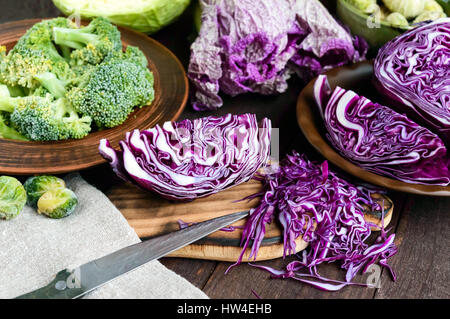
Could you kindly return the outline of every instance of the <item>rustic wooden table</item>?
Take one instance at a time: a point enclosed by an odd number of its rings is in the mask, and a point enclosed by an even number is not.
[[[245,264],[235,268],[227,275],[223,274],[230,263],[176,258],[164,258],[160,261],[169,268],[186,278],[212,298],[255,298],[252,290],[263,298],[363,298],[367,299],[382,298],[450,298],[450,198],[435,198],[396,193],[389,193],[395,204],[394,216],[390,226],[396,234],[396,243],[399,248],[399,253],[390,260],[399,277],[394,283],[386,271],[381,272],[381,288],[348,287],[336,293],[323,292],[292,280],[282,280],[270,279],[268,273],[253,268]],[[292,79],[287,93],[272,97],[263,97],[255,95],[247,95],[234,98],[226,98],[224,106],[217,112],[195,113],[188,104],[181,118],[193,118],[215,114],[251,112],[257,114],[258,118],[269,117],[272,121],[274,127],[280,128],[281,153],[289,152],[294,149],[307,154],[312,159],[324,160],[307,144],[296,123],[295,106],[297,97],[303,85],[300,81]],[[49,0],[0,0],[0,23],[19,19],[57,16],[60,13]],[[170,48],[186,66],[189,56],[189,47],[193,37],[192,17],[187,11],[177,22],[152,37]],[[107,194],[121,187],[120,182],[112,178],[108,166],[104,166],[82,172],[83,176]],[[321,265],[320,270],[323,275],[333,278],[342,278],[343,274],[337,265]],[[292,258],[280,259],[262,262],[262,264],[280,268],[287,264]],[[357,279],[361,281],[369,279],[368,274]],[[325,1],[332,8],[334,1]]]

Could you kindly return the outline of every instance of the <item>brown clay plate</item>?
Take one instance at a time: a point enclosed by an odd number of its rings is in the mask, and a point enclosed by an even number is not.
[[[124,138],[125,133],[134,129],[144,129],[152,127],[163,122],[177,119],[185,107],[188,95],[188,82],[183,66],[172,52],[158,42],[141,33],[125,28],[119,27],[124,45],[131,45],[138,46],[145,54],[149,61],[149,67],[154,75],[155,98],[151,105],[135,110],[123,124],[117,127],[92,133],[83,139],[52,142],[31,142],[0,139],[0,173],[13,175],[50,174],[64,173],[88,168],[105,162],[98,152],[99,140],[103,138],[109,139],[113,147],[117,147],[120,140]],[[34,24],[40,21],[40,19],[32,19],[0,24],[0,45],[6,45],[7,50],[11,49],[22,35]]]
[[[353,164],[335,151],[329,144],[325,135],[326,131],[313,97],[313,87],[315,78],[301,91],[297,103],[297,117],[299,125],[303,133],[312,146],[322,154],[325,158],[338,167],[347,172],[369,183],[393,190],[404,192],[424,195],[443,196],[450,196],[450,186],[435,186],[407,183],[378,175],[367,171]],[[345,89],[350,89],[375,101],[382,101],[371,84],[371,80],[373,72],[372,61],[365,61],[354,65],[337,68],[330,71],[326,74],[333,90],[337,85]]]

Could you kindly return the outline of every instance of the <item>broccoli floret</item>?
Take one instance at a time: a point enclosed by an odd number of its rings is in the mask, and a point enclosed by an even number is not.
[[[7,53],[6,46],[2,45],[0,45],[0,83],[6,83],[6,80],[4,74],[6,66],[6,57]]]
[[[107,56],[105,58],[103,62],[107,62],[113,60],[126,60],[130,62],[132,62],[139,65],[143,67],[147,67],[148,65],[148,61],[146,56],[145,55],[138,47],[134,46],[128,45],[125,51],[119,51],[113,52]]]
[[[52,29],[56,26],[65,26],[69,28],[71,25],[70,21],[64,18],[56,18],[58,19],[46,20],[36,24],[25,33],[11,51],[6,55],[6,48],[0,48],[0,67],[1,81],[11,86],[20,86],[30,89],[34,89],[42,84],[39,80],[39,76],[45,73],[53,73],[55,77],[64,82],[70,81],[74,76],[69,64],[60,54],[52,41]]]
[[[72,138],[77,139],[85,137],[91,131],[91,118],[87,116],[80,117],[65,98],[54,100],[50,94],[44,97],[38,96],[16,97],[0,97],[0,111],[11,112],[10,120],[14,128],[15,128],[29,139],[37,141],[52,141]]]
[[[91,117],[100,128],[106,127],[107,128],[114,127],[123,123],[131,112],[135,106],[141,106],[150,104],[154,100],[153,78],[153,74],[144,66],[141,58],[136,58],[137,55],[120,54],[111,58],[94,68],[79,79],[79,83],[68,92],[66,97],[79,112],[83,114]],[[140,64],[135,62],[140,60]]]
[[[56,18],[54,19],[44,20],[32,26],[19,40],[15,46],[12,51],[16,49],[28,48],[32,47],[37,48],[41,50],[47,55],[57,59],[61,59],[62,57],[55,46],[52,40],[52,31],[54,27],[74,28],[77,26],[69,20],[65,18]]]
[[[66,92],[66,86],[67,84],[60,80],[55,76],[55,74],[49,72],[45,72],[34,77],[41,83],[41,84],[44,88],[48,90],[53,96],[57,98],[61,98],[65,96]]]
[[[34,78],[35,75],[46,72],[51,69],[51,61],[37,50],[30,50],[18,49],[13,52],[12,51],[6,56],[0,57],[0,74],[2,82],[11,86],[19,86],[27,88],[35,88],[41,84]]]
[[[143,52],[137,47],[133,46],[127,46],[126,50],[123,55],[128,60],[140,65],[145,68],[148,66],[148,62],[147,58]]]
[[[27,141],[28,139],[16,130],[13,128],[9,126],[9,120],[5,118],[3,114],[0,114],[0,138],[18,140],[22,140]]]
[[[52,95],[46,93],[47,89],[41,87],[35,91],[35,95],[24,97],[11,97],[6,86],[0,84],[0,111],[4,114],[8,114],[8,122],[4,123],[15,128],[27,138],[33,140],[46,141],[73,138],[82,138],[88,134],[91,129],[90,125],[92,120],[88,117],[80,117],[66,99],[62,98],[55,100]]]
[[[40,86],[35,89],[31,90],[28,95],[36,96],[45,97],[49,94],[50,94],[49,90],[47,90],[44,86]]]
[[[15,97],[20,96],[24,96],[26,95],[23,88],[19,86],[7,86],[8,89],[11,96]]]
[[[0,111],[0,138],[19,140],[28,140],[28,139],[18,132],[18,131],[11,127],[10,117],[10,113],[2,111]],[[9,88],[5,85],[0,85],[0,98],[3,97],[1,96],[6,97],[10,96]]]
[[[88,26],[76,29],[68,28],[63,28],[57,27],[53,28],[53,39],[56,44],[66,46],[74,49],[71,54],[72,64],[98,64],[102,62],[106,56],[114,52],[118,52],[122,50],[121,36],[119,30],[106,19],[101,17],[93,19]]]

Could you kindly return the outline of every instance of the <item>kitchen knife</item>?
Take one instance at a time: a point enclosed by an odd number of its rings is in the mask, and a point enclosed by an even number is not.
[[[249,212],[245,211],[227,215],[196,224],[186,228],[141,242],[121,249],[108,255],[87,263],[79,267],[72,270],[66,269],[59,272],[51,283],[46,286],[26,294],[17,297],[17,299],[70,299],[78,298],[118,277],[131,271],[143,265],[152,260],[157,259],[198,240],[230,224],[247,216]]]

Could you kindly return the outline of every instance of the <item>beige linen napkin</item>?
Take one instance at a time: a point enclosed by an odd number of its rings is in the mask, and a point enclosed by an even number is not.
[[[121,214],[105,195],[82,179],[78,174],[71,174],[66,179],[67,186],[77,194],[80,203],[73,214],[60,220],[51,219],[37,214],[33,209],[27,206],[19,216],[9,221],[0,220],[0,298],[12,298],[48,284],[57,272],[66,268],[72,269],[82,264],[110,253],[129,245],[139,242],[139,238]],[[208,298],[205,294],[186,280],[165,267],[157,261],[153,261],[137,269],[116,279],[85,296],[85,298]]]

